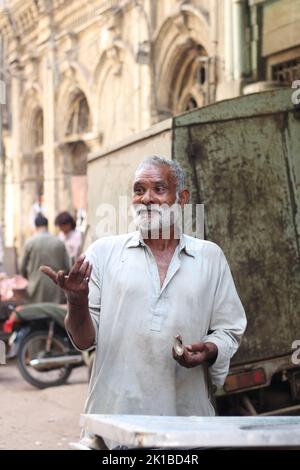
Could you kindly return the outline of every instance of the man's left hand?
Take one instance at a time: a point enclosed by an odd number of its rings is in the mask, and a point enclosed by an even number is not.
[[[214,363],[217,357],[218,352],[218,348],[215,344],[210,342],[204,343],[198,343],[184,346],[184,350],[183,355],[180,356],[176,354],[174,348],[172,349],[173,357],[181,366],[188,368],[192,368],[205,363],[210,366]]]

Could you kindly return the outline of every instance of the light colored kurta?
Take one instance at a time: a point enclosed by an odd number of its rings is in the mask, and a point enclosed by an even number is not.
[[[68,271],[70,267],[70,260],[66,251],[64,244],[54,236],[46,232],[42,232],[35,235],[26,242],[23,255],[21,262],[21,272],[24,277],[28,279],[28,299],[29,303],[48,302],[60,303],[65,302],[64,297],[60,288],[54,284],[52,280],[47,276],[39,271],[40,265],[47,265],[57,272],[59,270],[63,270]]]
[[[64,243],[69,256],[72,260],[74,263],[80,254],[80,252],[82,241],[82,232],[76,229],[73,229],[75,230],[71,230],[67,235],[62,232],[59,233],[58,238]]]
[[[183,235],[174,253],[162,289],[156,261],[151,251],[138,232],[124,235],[103,238],[93,243],[87,251],[87,258],[94,265],[89,285],[90,291],[89,298],[90,312],[95,326],[97,349],[86,408],[86,413],[113,414],[178,415],[184,416],[195,415],[209,416],[215,413],[210,401],[206,367],[202,366],[189,369],[180,366],[172,357],[172,347],[175,334],[180,334],[185,344],[207,341],[215,343],[218,348],[218,359],[208,370],[213,383],[218,386],[222,385],[228,372],[230,359],[237,349],[246,325],[245,313],[236,291],[229,267],[222,251],[216,244]]]

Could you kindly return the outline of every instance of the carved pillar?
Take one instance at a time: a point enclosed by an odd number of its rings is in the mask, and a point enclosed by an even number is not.
[[[19,248],[21,244],[21,229],[23,222],[23,217],[21,207],[22,196],[21,191],[21,159],[20,144],[21,138],[20,119],[21,109],[20,111],[21,95],[21,72],[18,61],[15,61],[11,68],[11,108],[13,111],[12,115],[11,144],[8,150],[7,159],[11,162],[11,166],[7,161],[7,166],[10,167],[10,173],[7,175],[5,201],[6,201],[5,214],[5,238],[7,246],[13,246],[15,243]]]
[[[56,213],[56,179],[55,156],[55,150],[54,146],[55,138],[54,103],[54,82],[55,54],[53,49],[50,45],[45,57],[43,65],[43,98],[44,120],[44,203],[47,216],[49,220],[49,229],[54,228],[54,221]]]
[[[134,72],[136,77],[136,84],[135,86],[138,91],[137,98],[135,130],[138,132],[151,126],[151,109],[153,105],[152,88],[152,75],[151,52],[151,28],[150,19],[144,5],[139,4],[136,11],[135,26],[135,34],[134,43],[137,44],[137,48],[135,52],[135,58],[137,65]]]
[[[72,158],[70,146],[67,144],[59,144],[57,147],[55,152],[56,170],[57,183],[56,188],[57,188],[56,195],[56,208],[57,212],[66,211],[72,212],[72,195],[71,190],[72,168],[72,163],[71,158]]]

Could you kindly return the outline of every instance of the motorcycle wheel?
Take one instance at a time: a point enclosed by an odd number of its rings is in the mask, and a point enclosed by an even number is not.
[[[30,360],[46,357],[51,357],[51,355],[58,355],[66,353],[66,346],[62,337],[58,336],[53,336],[50,354],[45,352],[48,336],[48,332],[44,331],[35,331],[24,337],[20,345],[18,354],[17,365],[20,372],[24,379],[32,385],[40,389],[42,389],[53,386],[58,386],[63,384],[66,382],[72,371],[72,367],[67,365],[55,369],[35,370],[30,364]]]

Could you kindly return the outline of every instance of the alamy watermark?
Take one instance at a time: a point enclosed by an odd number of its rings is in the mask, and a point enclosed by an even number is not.
[[[300,103],[300,80],[294,80],[292,84],[292,88],[296,90],[292,92],[291,100],[294,105],[299,105]]]
[[[300,365],[300,340],[294,340],[292,344],[292,350],[294,350],[293,354],[292,352],[291,362],[295,365]]]

